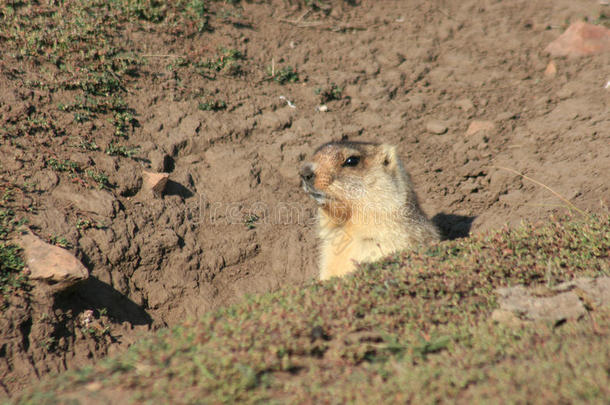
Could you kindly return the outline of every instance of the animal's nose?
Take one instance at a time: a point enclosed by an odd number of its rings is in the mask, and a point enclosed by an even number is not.
[[[311,182],[315,177],[315,174],[311,163],[306,163],[308,164],[303,165],[300,170],[300,175],[303,180],[307,182]]]

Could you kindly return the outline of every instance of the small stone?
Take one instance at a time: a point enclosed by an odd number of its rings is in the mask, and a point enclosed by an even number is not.
[[[473,135],[480,131],[491,131],[495,129],[495,124],[491,121],[472,121],[469,126],[466,132],[466,135],[469,136]]]
[[[81,280],[87,279],[89,275],[88,271],[82,263],[68,251],[57,246],[51,245],[43,241],[32,233],[28,231],[20,236],[19,243],[23,247],[25,258],[25,262],[30,272],[29,279],[40,280],[55,283],[60,283],[63,288],[67,287]]]
[[[581,21],[570,24],[567,30],[545,48],[545,51],[553,56],[563,56],[576,57],[592,55],[610,51],[610,29],[600,25],[594,25]]]
[[[157,173],[144,171],[142,172],[143,184],[143,188],[144,190],[152,192],[153,195],[158,198],[162,196],[170,174],[164,173]]]
[[[319,112],[328,112],[328,107],[325,105],[319,105],[321,106],[317,106],[316,109]]]
[[[497,289],[498,301],[501,310],[519,314],[521,318],[534,321],[539,320],[556,322],[567,320],[577,319],[588,312],[583,303],[589,301],[594,304],[604,304],[606,296],[610,296],[610,277],[602,277],[592,282],[588,279],[576,280],[570,284],[561,285],[551,289],[538,290],[521,286],[507,287]]]
[[[546,67],[544,74],[545,77],[551,78],[555,76],[557,72],[556,63],[555,65],[554,61],[550,61]]]
[[[431,133],[440,135],[445,133],[448,129],[446,125],[439,121],[433,120],[426,123],[426,130]]]

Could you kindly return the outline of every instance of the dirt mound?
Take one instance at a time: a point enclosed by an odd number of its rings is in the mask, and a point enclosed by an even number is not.
[[[416,185],[424,208],[450,238],[547,216],[570,207],[593,212],[607,208],[610,182],[610,119],[608,112],[610,54],[555,60],[556,74],[543,75],[551,58],[542,50],[574,20],[601,21],[600,6],[564,0],[550,3],[471,1],[454,4],[393,2],[338,2],[331,7],[298,8],[283,4],[213,4],[206,30],[191,23],[173,24],[171,10],[133,11],[134,26],[109,10],[96,14],[117,23],[116,33],[99,23],[101,45],[89,69],[112,60],[122,61],[122,72],[76,80],[83,71],[70,65],[70,51],[52,62],[29,50],[14,31],[2,33],[13,47],[0,57],[1,177],[4,189],[16,190],[11,199],[2,200],[40,236],[70,249],[90,269],[89,279],[58,295],[43,294],[38,285],[28,294],[10,297],[3,311],[0,356],[2,386],[7,394],[24,386],[34,376],[89,362],[132,343],[143,330],[171,325],[252,294],[303,283],[315,277],[317,252],[313,229],[314,205],[300,189],[296,171],[302,160],[323,142],[343,137],[397,144]],[[163,197],[158,198],[141,192],[143,171],[170,173]],[[38,13],[40,18],[55,18],[51,10],[19,6],[16,16]]]

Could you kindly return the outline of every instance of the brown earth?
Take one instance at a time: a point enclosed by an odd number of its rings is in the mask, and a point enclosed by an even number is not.
[[[128,346],[147,330],[170,326],[251,294],[307,282],[316,276],[316,242],[313,227],[314,205],[300,188],[296,169],[320,143],[343,137],[397,144],[414,181],[425,211],[437,221],[448,237],[457,237],[527,220],[543,220],[572,206],[594,213],[608,208],[610,192],[610,90],[603,87],[610,78],[610,54],[554,59],[557,74],[543,74],[551,59],[543,49],[566,29],[569,21],[598,18],[603,7],[594,1],[468,1],[460,2],[336,2],[331,9],[309,10],[284,3],[224,5],[234,16],[214,23],[214,31],[195,36],[151,35],[145,30],[125,30],[121,40],[148,61],[130,81],[126,98],[139,124],[130,129],[129,142],[141,146],[135,158],[110,156],[101,151],[78,151],[69,139],[94,133],[97,145],[107,144],[113,135],[103,119],[77,124],[56,108],[66,94],[33,90],[11,72],[15,64],[36,77],[36,68],[0,53],[0,111],[3,124],[25,120],[34,113],[50,117],[60,126],[14,143],[2,139],[0,175],[3,184],[34,184],[22,190],[13,206],[35,233],[48,240],[53,234],[65,237],[73,253],[89,268],[90,278],[57,296],[36,285],[30,293],[11,297],[0,322],[0,385],[8,396],[47,373],[89,363]],[[220,46],[239,50],[245,55],[240,75],[217,74],[213,81],[185,67],[167,68],[178,56],[212,57]],[[103,170],[116,187],[106,191],[88,188],[44,164],[51,156]],[[143,170],[170,173],[168,185],[161,199],[140,191]],[[300,81],[282,85],[267,78],[267,67],[296,66]],[[329,89],[333,83],[343,90],[340,99],[327,101],[328,112],[316,111],[322,103],[316,88]],[[227,110],[202,112],[198,107],[203,94],[226,100]],[[484,121],[479,132],[466,135],[473,121]],[[84,218],[101,226],[76,227],[77,220]],[[97,333],[83,331],[92,322]]]

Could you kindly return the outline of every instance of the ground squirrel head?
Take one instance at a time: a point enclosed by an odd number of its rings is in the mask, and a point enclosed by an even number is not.
[[[348,220],[356,213],[364,213],[399,210],[404,206],[411,188],[409,179],[400,161],[395,147],[391,145],[361,142],[341,141],[324,144],[316,150],[310,162],[305,163],[300,170],[303,188],[318,204],[327,215],[340,222]]]

